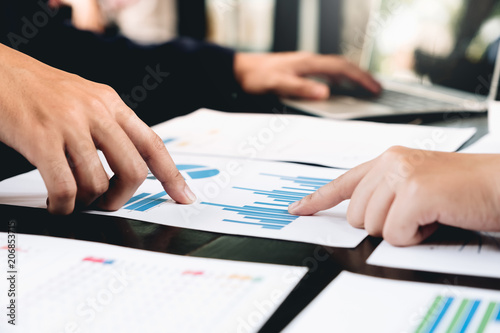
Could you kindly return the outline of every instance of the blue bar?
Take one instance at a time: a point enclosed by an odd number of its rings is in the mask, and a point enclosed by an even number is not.
[[[263,229],[281,230],[284,227],[279,226],[267,225],[263,225]]]
[[[239,212],[240,214],[244,214],[256,216],[275,217],[279,217],[289,219],[295,219],[299,217],[288,214],[284,215],[283,214],[279,214],[263,213],[262,212],[257,210],[253,210],[250,208],[245,208],[234,206],[224,205],[212,203],[202,202],[202,204],[205,204],[213,206],[221,207],[224,209],[223,210]]]
[[[166,193],[164,190],[163,192],[161,192],[152,196],[146,198],[142,200],[123,208],[130,210],[135,210],[140,207],[149,203],[167,194]]]
[[[243,190],[253,191],[255,193],[253,194],[264,195],[273,198],[273,197],[288,198],[303,198],[303,196],[291,195],[285,195],[279,194],[276,190],[272,191],[267,191],[255,189],[248,188],[234,187],[232,188]],[[294,194],[298,194],[296,193],[291,193]],[[287,192],[290,193],[292,192]]]
[[[230,208],[224,208],[223,210],[236,212],[240,215],[257,216],[261,216],[267,218],[277,218],[294,220],[299,217],[297,216],[273,214],[269,213],[264,213],[253,211],[246,211],[238,209]]]
[[[225,219],[222,221],[228,222],[244,224],[250,225],[254,225],[261,226],[264,228],[275,229],[279,230],[283,228],[282,226],[271,225],[256,223],[240,221]]]
[[[156,199],[147,204],[135,209],[137,211],[143,212],[149,209],[167,201],[167,199]]]
[[[272,192],[274,193],[281,194],[289,195],[294,196],[303,196],[307,195],[307,193],[303,193],[288,191],[273,190]]]
[[[258,211],[274,213],[284,214],[288,214],[288,210],[269,208],[264,208],[252,206],[245,205],[243,208],[248,209],[254,209]]]
[[[497,306],[498,310],[497,309],[497,313],[495,321],[500,322],[500,302]]]
[[[285,176],[281,175],[269,174],[265,173],[261,173],[261,175],[268,176],[276,177],[281,179],[284,180],[311,180],[325,182],[330,182],[334,179],[317,178],[307,177],[300,176],[296,177]]]
[[[284,205],[272,203],[259,202],[255,202],[255,204],[266,205],[281,207],[283,207],[287,208],[288,206],[289,205]]]
[[[253,219],[258,220],[262,222],[265,222],[277,224],[283,224],[287,225],[294,221],[280,220],[274,219],[270,219],[255,217],[245,217],[248,219]]]
[[[473,304],[465,321],[460,331],[460,333],[462,333],[466,332],[467,328],[471,321],[480,303],[479,299],[478,301],[477,299]]]
[[[281,187],[284,189],[294,190],[301,191],[306,191],[313,192],[313,190],[305,189],[301,188],[289,187]],[[307,194],[309,194],[308,192]]]
[[[334,179],[319,178],[303,177],[297,177],[300,179],[305,179],[319,181],[328,183],[332,181]]]
[[[290,203],[290,204],[296,201],[297,200],[286,200],[278,199],[274,199],[274,201],[281,202],[283,202]]]
[[[270,195],[267,197],[274,199],[285,199],[297,201],[302,199],[304,197],[299,196],[299,197],[286,196],[276,195]]]
[[[314,189],[318,189],[321,187],[319,186],[304,184],[300,184],[300,186],[309,187],[313,187]]]
[[[441,310],[441,311],[434,321],[434,323],[429,331],[429,333],[431,333],[435,331],[446,312],[450,306],[454,299],[452,297],[448,297],[446,302]]]
[[[135,196],[130,199],[124,206],[125,206],[132,203],[145,197],[151,194],[149,193],[142,193],[140,194]]]

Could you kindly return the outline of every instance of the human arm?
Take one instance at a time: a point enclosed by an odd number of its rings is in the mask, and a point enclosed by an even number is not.
[[[500,164],[500,155],[447,153],[418,150],[400,147],[393,147],[377,158],[353,169],[315,192],[289,207],[289,213],[299,215],[310,215],[322,210],[330,208],[347,199],[351,199],[347,213],[348,222],[355,227],[366,229],[369,234],[378,237],[382,236],[390,243],[397,246],[413,245],[421,242],[433,233],[440,224],[478,231],[500,231],[500,174],[497,169]]]
[[[328,85],[307,78],[306,76],[319,75],[328,77],[331,81],[336,82],[347,79],[362,87],[372,94],[378,94],[381,90],[381,86],[371,75],[341,56],[327,55],[321,55],[304,52],[285,52],[281,53],[254,54],[248,53],[236,53],[234,62],[235,74],[237,80],[246,92],[254,94],[273,93],[280,95],[320,100],[328,98],[330,94]]]
[[[104,15],[99,5],[98,0],[50,0],[49,3],[51,7],[55,8],[62,5],[71,7],[72,11],[72,24],[78,29],[90,31],[98,33],[103,33],[106,25]]]
[[[147,176],[148,166],[172,198],[181,203],[191,203],[195,198],[175,166],[160,138],[135,115],[122,101],[113,89],[107,86],[89,81],[75,75],[53,68],[23,54],[0,44],[0,116],[0,140],[20,153],[39,169],[48,191],[48,209],[53,214],[70,214],[74,209],[75,203],[85,206],[92,204],[103,210],[117,210],[128,200]],[[109,179],[98,157],[96,147],[102,151],[115,175]]]

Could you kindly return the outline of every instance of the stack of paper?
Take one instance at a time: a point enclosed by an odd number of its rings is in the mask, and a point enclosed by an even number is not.
[[[176,152],[230,156],[242,158],[255,158],[278,161],[302,162],[341,168],[351,168],[376,157],[392,146],[399,145],[413,148],[452,152],[458,150],[475,132],[475,128],[445,128],[410,125],[372,123],[359,121],[342,121],[295,115],[273,114],[275,115],[226,113],[202,109],[186,116],[177,118],[154,127],[155,131],[163,138],[170,152]]]

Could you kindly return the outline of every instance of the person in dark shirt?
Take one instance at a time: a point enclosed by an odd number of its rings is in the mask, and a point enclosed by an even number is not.
[[[328,86],[302,77],[311,74],[323,74],[337,78],[346,77],[376,94],[381,86],[367,73],[340,57],[298,53],[268,54],[246,54],[190,39],[179,39],[168,43],[146,47],[137,45],[122,37],[101,35],[75,29],[67,20],[68,16],[64,10],[52,8],[43,0],[2,1],[0,8],[0,70],[2,74],[0,94],[0,140],[7,145],[0,147],[0,153],[6,163],[2,166],[2,179],[27,168],[16,161],[18,151],[32,164],[39,168],[48,190],[48,208],[52,213],[67,214],[73,211],[76,203],[84,207],[93,204],[102,209],[118,209],[134,192],[147,175],[146,163],[175,201],[183,203],[191,203],[195,198],[176,169],[161,141],[139,118],[151,125],[202,107],[221,109],[241,109],[251,106],[255,95],[275,94],[292,95],[316,99],[328,98],[329,94]],[[109,181],[97,156],[96,148],[102,149],[115,174]]]

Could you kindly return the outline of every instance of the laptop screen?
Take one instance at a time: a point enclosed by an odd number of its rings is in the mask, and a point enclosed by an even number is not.
[[[382,0],[373,13],[367,27],[364,54],[364,65],[373,73],[381,77],[425,84],[436,84],[485,96],[489,94],[500,37],[500,0]]]

